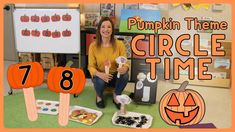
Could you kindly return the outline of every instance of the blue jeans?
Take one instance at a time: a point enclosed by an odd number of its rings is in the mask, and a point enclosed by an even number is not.
[[[117,95],[121,95],[122,92],[126,86],[128,82],[129,76],[128,72],[122,75],[120,75],[120,78],[117,78],[117,74],[113,74],[113,79],[108,82],[108,83],[103,80],[100,78],[96,76],[93,77],[92,81],[94,85],[94,87],[96,91],[97,96],[101,97],[103,96],[103,92],[106,86],[107,87],[114,87],[115,89],[115,94]]]

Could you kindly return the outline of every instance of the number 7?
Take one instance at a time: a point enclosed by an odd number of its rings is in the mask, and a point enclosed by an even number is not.
[[[24,66],[20,66],[19,69],[25,69],[26,67],[26,72],[25,73],[22,81],[22,85],[26,84],[25,83],[31,68],[31,65],[26,65]]]

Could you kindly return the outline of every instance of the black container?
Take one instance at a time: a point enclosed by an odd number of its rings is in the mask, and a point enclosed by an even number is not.
[[[134,96],[133,100],[138,103],[154,104],[156,101],[157,83],[158,82],[156,78],[156,80],[151,80],[150,77],[150,65],[145,63],[145,60],[133,60],[132,65],[133,63],[132,70],[132,80],[135,84],[134,92]],[[144,74],[146,76],[144,80],[140,80],[136,77],[140,74]],[[139,83],[142,83],[142,85],[137,84]]]

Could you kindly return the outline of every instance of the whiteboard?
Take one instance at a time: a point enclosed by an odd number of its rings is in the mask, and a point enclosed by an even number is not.
[[[16,48],[18,52],[25,52],[46,53],[80,53],[80,14],[79,9],[46,9],[40,8],[42,9],[24,8],[16,8],[13,13],[14,29],[15,40]],[[72,17],[67,17],[70,15]],[[49,20],[48,17],[46,17],[49,16]]]

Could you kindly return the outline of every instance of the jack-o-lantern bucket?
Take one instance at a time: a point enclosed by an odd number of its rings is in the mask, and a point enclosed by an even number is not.
[[[205,104],[203,99],[201,95],[197,92],[191,89],[185,89],[188,84],[188,81],[184,81],[181,85],[179,89],[173,89],[164,94],[160,101],[159,111],[162,118],[167,124],[181,126],[192,125],[196,124],[200,122],[204,116],[205,112]]]

